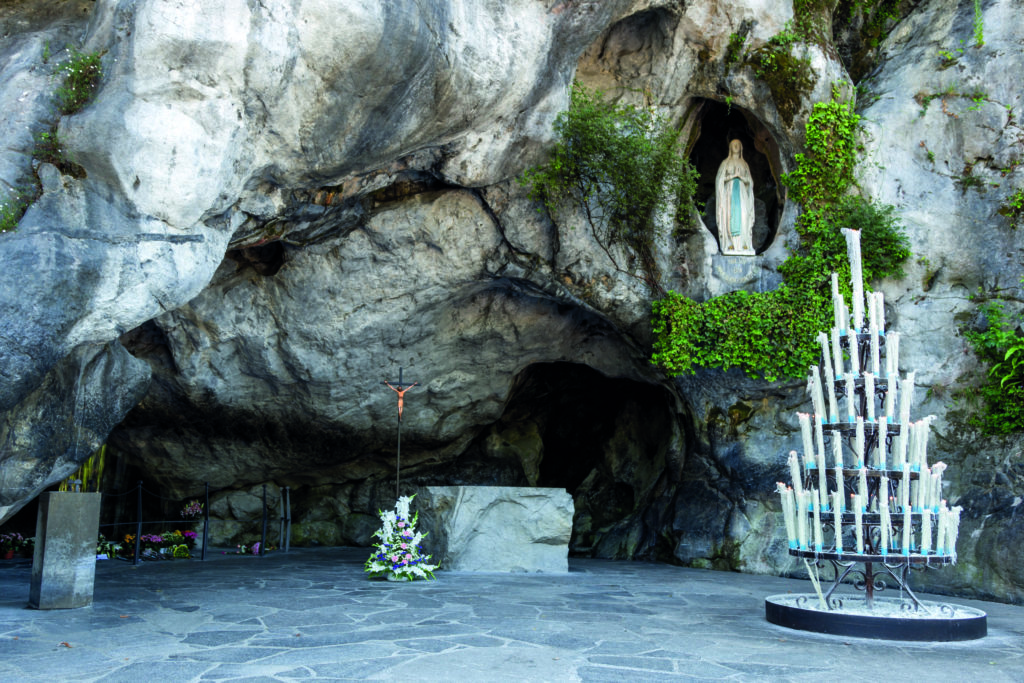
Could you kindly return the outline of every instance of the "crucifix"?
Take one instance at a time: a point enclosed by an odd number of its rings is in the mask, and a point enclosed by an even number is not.
[[[399,496],[400,461],[401,445],[401,437],[402,417],[404,406],[404,396],[406,392],[414,386],[418,385],[418,382],[403,382],[403,367],[399,368],[399,378],[397,382],[393,383],[386,381],[380,383],[395,391],[398,397],[398,437],[397,448],[396,471],[396,500]]]

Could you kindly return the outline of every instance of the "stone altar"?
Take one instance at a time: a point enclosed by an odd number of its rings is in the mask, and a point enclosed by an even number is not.
[[[568,572],[568,545],[571,535],[574,510],[573,499],[564,489],[521,487],[451,486],[447,487],[425,487],[415,501],[413,507],[420,515],[420,528],[430,533],[424,540],[425,548],[444,570],[469,571],[540,572]]]

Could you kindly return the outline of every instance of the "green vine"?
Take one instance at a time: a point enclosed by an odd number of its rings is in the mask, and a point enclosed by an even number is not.
[[[986,435],[1004,435],[1024,432],[1024,339],[1019,330],[1022,322],[1008,317],[1004,309],[1005,303],[998,298],[981,305],[980,310],[987,320],[987,326],[982,329],[965,329],[963,333],[978,358],[988,370],[976,390],[959,393],[965,399],[968,395],[979,400],[981,409],[971,415],[968,422]]]
[[[653,304],[654,353],[651,360],[671,375],[695,372],[698,367],[742,368],[748,375],[774,381],[780,377],[803,377],[819,355],[815,334],[829,327],[832,315],[829,281],[831,271],[839,272],[841,283],[850,282],[845,241],[838,227],[860,228],[865,282],[885,276],[902,277],[902,264],[909,256],[909,244],[892,207],[877,204],[851,193],[855,186],[854,170],[860,147],[855,140],[860,125],[851,103],[841,100],[835,88],[830,101],[815,104],[806,126],[807,152],[796,155],[796,169],[783,178],[792,198],[805,208],[794,226],[802,241],[779,269],[785,280],[778,289],[763,293],[734,292],[699,304],[673,291]]]
[[[998,213],[1006,217],[1012,229],[1016,229],[1024,224],[1024,187],[1018,189],[998,208]]]
[[[560,113],[554,124],[557,141],[548,163],[527,170],[520,179],[532,199],[542,202],[547,211],[554,215],[565,200],[575,205],[584,213],[595,238],[620,270],[634,275],[617,264],[610,247],[621,244],[640,261],[645,281],[656,291],[661,291],[653,255],[656,216],[669,207],[670,199],[674,200],[677,218],[688,223],[695,212],[693,201],[698,174],[677,148],[678,132],[651,109],[605,102],[600,91],[591,91],[576,82],[572,88],[570,110]]]

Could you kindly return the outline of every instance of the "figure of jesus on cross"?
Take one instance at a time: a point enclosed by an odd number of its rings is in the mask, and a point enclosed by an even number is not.
[[[398,397],[398,435],[396,465],[396,498],[400,497],[399,489],[400,471],[401,439],[401,431],[404,406],[404,396],[406,392],[414,386],[418,386],[418,382],[407,383],[403,381],[402,377],[404,368],[400,367],[399,372],[399,378],[397,382],[393,383],[386,381],[380,382],[394,391]]]

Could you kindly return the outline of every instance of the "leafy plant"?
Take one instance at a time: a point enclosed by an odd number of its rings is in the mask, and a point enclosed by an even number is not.
[[[963,47],[964,41],[960,40],[960,47],[956,47],[951,50],[939,50],[938,55],[940,59],[940,69],[944,70],[956,64],[963,53]]]
[[[744,47],[747,39],[747,32],[742,32],[738,33],[731,33],[726,51],[725,62],[727,68],[739,63],[741,61]]]
[[[1024,337],[1020,332],[1020,321],[1008,318],[1005,311],[1005,303],[998,298],[982,304],[980,309],[988,324],[981,329],[964,329],[964,336],[983,365],[989,368],[977,391],[983,409],[969,418],[969,423],[988,435],[1004,435],[1024,432]]]
[[[981,47],[985,44],[984,39],[983,14],[981,4],[981,0],[974,0],[973,34],[974,35],[975,47]]]
[[[799,109],[803,96],[813,88],[815,79],[808,55],[796,56],[792,50],[801,37],[793,30],[791,23],[787,22],[783,31],[771,38],[765,45],[749,54],[747,59],[754,67],[755,75],[767,84],[780,115],[787,124],[791,124]]]
[[[547,164],[527,170],[519,181],[528,188],[530,197],[541,202],[549,213],[556,213],[563,201],[573,203],[584,213],[595,238],[618,269],[634,274],[619,266],[612,254],[612,245],[623,245],[639,260],[647,283],[656,291],[660,291],[652,250],[655,233],[655,216],[668,207],[670,198],[676,200],[677,216],[689,221],[694,213],[693,199],[698,175],[676,146],[678,133],[651,109],[604,102],[601,91],[591,91],[576,82],[572,88],[570,108],[558,116],[554,125],[558,140]]]
[[[819,356],[815,334],[829,326],[832,314],[829,281],[830,271],[840,272],[840,282],[850,282],[845,241],[839,227],[860,228],[865,281],[888,276],[902,276],[902,265],[909,256],[909,243],[892,208],[850,194],[855,185],[854,171],[859,147],[855,139],[860,125],[851,103],[842,101],[834,88],[831,101],[815,104],[806,126],[806,153],[796,155],[797,169],[782,178],[793,198],[805,208],[795,225],[802,241],[780,268],[785,283],[777,289],[766,293],[734,292],[699,304],[673,292],[653,304],[654,361],[671,375],[695,372],[696,367],[743,368],[748,375],[773,380],[783,377],[802,377]]]
[[[1018,189],[998,208],[998,213],[1006,217],[1012,229],[1016,229],[1024,223],[1024,187]]]
[[[33,185],[20,185],[14,189],[8,197],[0,202],[0,233],[4,233],[15,229],[27,209],[38,197],[40,192],[38,184]]]
[[[80,111],[93,97],[103,75],[101,60],[102,52],[84,53],[70,47],[70,58],[57,67],[57,74],[61,77],[62,81],[55,93],[55,103],[62,114],[69,115]]]

